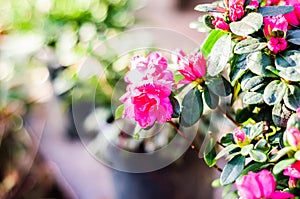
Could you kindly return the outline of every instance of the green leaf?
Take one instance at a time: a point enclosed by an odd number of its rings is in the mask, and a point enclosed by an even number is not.
[[[224,145],[228,145],[233,143],[233,135],[230,133],[225,134],[221,139],[220,142]]]
[[[249,107],[244,107],[246,108],[240,109],[238,110],[236,114],[236,119],[235,117],[236,122],[241,123],[242,123],[248,120],[252,115],[252,110],[249,110]]]
[[[293,158],[289,158],[291,159],[286,159],[281,161],[276,164],[275,165],[273,169],[273,173],[276,175],[278,174],[290,165],[294,163],[297,160]]]
[[[279,80],[275,80],[271,82],[270,82],[266,87],[264,91],[263,97],[266,104],[271,105],[273,105],[279,103],[283,98],[286,92],[287,88],[286,84],[283,82]]]
[[[289,30],[288,29],[286,38],[288,42],[296,45],[300,45],[300,30]]]
[[[207,79],[206,83],[210,91],[211,91],[215,94],[219,96],[225,97],[226,96],[230,95],[232,93],[232,89],[231,85],[225,78],[221,76],[222,77],[211,78]]]
[[[245,163],[245,157],[241,155],[237,155],[226,164],[221,174],[220,181],[223,186],[232,183],[238,178],[242,171],[244,167]]]
[[[300,74],[299,70],[300,58],[300,52],[296,50],[288,50],[290,51],[285,51],[281,53],[277,54],[275,61],[276,68],[279,72],[279,75],[283,78],[290,81],[300,81]]]
[[[268,66],[272,66],[273,64],[271,59],[268,55],[264,54],[260,51],[255,52],[251,53],[247,56],[247,65],[248,67],[251,71],[252,72],[260,76],[269,77],[276,77],[273,73],[268,70],[267,69]]]
[[[264,128],[264,126],[262,122],[258,123],[257,123],[250,128],[249,138],[252,139],[256,138],[258,136],[263,132]]]
[[[244,96],[243,97],[243,103],[250,105],[251,104],[260,104],[264,102],[263,98],[263,94],[255,92],[246,92]]]
[[[258,12],[264,16],[277,16],[275,15],[285,14],[290,12],[294,10],[293,6],[264,6],[259,8]]]
[[[246,36],[251,34],[259,30],[263,23],[263,17],[261,14],[252,12],[253,13],[250,13],[246,16],[240,21],[234,22],[229,23],[230,29],[234,34],[241,36]]]
[[[243,40],[236,44],[234,49],[234,53],[239,54],[251,53],[256,51],[260,51],[261,50],[267,46],[267,43],[265,42],[261,42],[257,39],[255,38],[249,37],[245,40]]]
[[[253,148],[253,144],[248,145],[244,146],[243,146],[241,150],[241,154],[244,156],[247,156]]]
[[[119,119],[123,116],[124,110],[124,104],[122,104],[118,106],[115,112],[115,117],[114,118],[115,120]]]
[[[215,158],[217,160],[224,156],[224,155],[228,154],[233,150],[239,147],[237,146],[239,145],[233,144],[230,145],[224,148],[219,152]]]
[[[268,148],[270,148],[268,143],[265,139],[261,139],[256,143],[254,148],[257,149],[261,149],[259,150],[266,151],[270,149]]]
[[[257,86],[262,84],[265,80],[265,78],[260,76],[254,76],[250,73],[247,73],[249,74],[243,76],[241,83],[241,87],[243,91],[247,91],[251,89],[256,88]]]
[[[244,169],[241,174],[242,175],[247,175],[249,171],[256,172],[257,172],[268,167],[271,164],[266,163],[262,163],[256,162],[252,164],[251,164]]]
[[[249,154],[250,154],[250,156],[254,161],[259,162],[265,162],[267,159],[266,153],[265,155],[261,150],[254,149],[252,150],[251,150]]]
[[[273,121],[276,126],[284,127],[286,126],[289,119],[292,113],[284,104],[279,103],[275,105],[274,106],[272,110],[272,119]]]
[[[180,115],[180,105],[177,99],[172,95],[170,95],[169,100],[170,98],[170,102],[171,104],[173,109],[172,118],[178,118]]]
[[[300,88],[297,86],[292,85],[288,85],[288,90],[285,96],[284,97],[284,104],[290,109],[296,111],[297,108],[300,107]]]
[[[211,139],[210,137],[210,141],[209,143],[205,148],[204,155],[204,159],[207,165],[210,167],[214,166],[216,163],[216,151],[214,145],[215,147],[215,142],[212,137]]]
[[[298,151],[294,154],[294,158],[299,161],[300,159],[300,151]]]
[[[230,79],[233,83],[237,81],[246,71],[248,69],[247,62],[246,57],[247,59],[248,54],[242,54],[244,55],[237,56],[237,58],[231,66],[230,71]]]
[[[210,91],[209,90],[206,86],[204,89],[204,98],[206,103],[209,108],[214,109],[218,106],[219,102],[219,97],[217,95]]]
[[[207,71],[210,76],[215,76],[222,72],[226,65],[230,57],[231,53],[231,35],[227,34],[225,34],[215,42],[214,46],[213,46],[209,55],[207,59]],[[219,47],[222,46],[222,48]]]
[[[201,51],[203,54],[205,58],[207,58],[216,42],[217,41],[223,36],[226,34],[224,31],[217,29],[213,29],[215,30],[212,30],[206,38],[201,47]]]
[[[213,181],[211,184],[211,186],[215,188],[220,187],[222,186],[220,182],[220,179],[219,178],[214,180]]]
[[[200,91],[197,89],[192,89],[187,93],[183,99],[182,106],[181,118],[180,123],[184,126],[191,126],[197,122],[201,116],[203,112],[203,103]]]

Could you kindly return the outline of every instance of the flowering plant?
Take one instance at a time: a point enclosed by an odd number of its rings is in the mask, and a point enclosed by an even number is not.
[[[126,92],[120,100],[125,104],[117,109],[116,117],[134,118],[142,128],[150,128],[155,122],[162,123],[177,123],[185,127],[193,126],[207,109],[221,109],[228,119],[237,126],[230,132],[225,132],[219,141],[212,137],[204,152],[204,158],[208,166],[218,168],[221,172],[220,178],[212,184],[227,187],[228,193],[224,194],[227,198],[238,197],[245,199],[260,198],[293,198],[300,195],[300,81],[300,2],[296,0],[281,1],[277,0],[227,0],[210,4],[204,4],[196,6],[196,10],[209,13],[202,17],[202,24],[208,29],[209,33],[200,50],[187,55],[182,51],[175,52],[173,61],[177,68],[176,72],[169,70],[167,60],[159,53],[152,53],[147,57],[135,56],[131,62],[131,70],[127,73],[125,80],[128,84]],[[226,156],[226,166],[222,169],[216,166],[217,160]],[[226,103],[220,103],[222,98],[225,98]],[[179,97],[183,90],[188,91]],[[229,189],[234,184],[235,189]]]

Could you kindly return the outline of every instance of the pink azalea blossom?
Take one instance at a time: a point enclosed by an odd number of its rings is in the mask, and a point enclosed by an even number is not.
[[[291,127],[293,128],[288,128],[286,132],[286,136],[285,134],[288,144],[296,150],[300,148],[300,133],[298,129],[299,128],[297,128]]]
[[[280,0],[267,0],[266,3],[267,6],[273,6],[277,5],[282,1]]]
[[[296,185],[297,181],[300,177],[300,161],[296,161],[296,162],[290,165],[286,168],[284,169],[283,173],[285,176],[289,176],[290,177],[289,180],[289,186],[290,188],[294,188]]]
[[[291,12],[284,15],[284,16],[290,25],[298,26],[300,23],[300,4],[299,0],[286,0],[286,5],[289,5],[294,6],[294,10]]]
[[[283,15],[278,15],[276,16],[268,17],[264,17],[264,21],[263,19],[264,25],[264,33],[266,38],[267,38],[271,37],[273,32],[276,31],[283,31],[285,34],[287,31],[288,23],[286,19],[285,19]]]
[[[212,24],[213,24],[215,28],[220,29],[225,31],[229,31],[230,29],[229,25],[225,22],[223,18],[216,16],[214,16],[214,18],[212,22]]]
[[[255,173],[250,171],[247,175],[243,176],[241,180],[237,181],[235,184],[237,188],[240,197],[244,199],[259,199],[263,198],[268,199],[283,199],[294,198],[294,195],[290,193],[275,190],[276,186],[276,182],[274,177],[269,170],[262,170],[261,172]]]
[[[235,21],[236,21],[240,19],[244,16],[245,12],[244,11],[244,0],[229,0],[228,5],[229,3],[229,19],[234,22]]]
[[[206,60],[205,60],[203,55],[199,53],[196,52],[189,55],[183,56],[185,57],[178,58],[178,71],[183,75],[185,79],[182,80],[178,83],[183,84],[187,84],[200,78],[204,77],[206,74]]]
[[[167,60],[158,53],[151,53],[147,58],[143,57],[139,55],[132,58],[131,63],[131,70],[125,75],[125,80],[128,84],[126,89],[126,93],[119,100],[124,103],[124,111],[123,118],[133,118],[138,122],[140,126],[144,128],[153,125],[156,120],[159,123],[163,123],[170,120],[173,112],[172,106],[170,102],[169,97],[171,93],[172,85],[174,81],[173,73],[167,69]]]
[[[300,121],[300,108],[297,108],[296,113],[297,116]]]
[[[285,38],[275,37],[271,37],[269,41],[268,42],[268,47],[272,52],[277,53],[286,49],[287,47],[287,42]]]

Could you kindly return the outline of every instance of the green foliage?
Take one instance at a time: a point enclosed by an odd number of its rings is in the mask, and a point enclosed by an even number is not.
[[[245,163],[245,157],[241,155],[237,155],[226,164],[221,174],[221,176],[220,181],[223,186],[226,185],[233,183],[240,175],[243,170]]]
[[[230,23],[230,29],[232,32],[233,33],[240,36],[246,36],[251,34],[259,30],[263,23],[263,17],[261,14],[257,13],[250,13],[246,16],[240,21]]]

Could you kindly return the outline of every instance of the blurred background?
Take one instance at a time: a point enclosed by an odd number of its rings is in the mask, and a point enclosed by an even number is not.
[[[112,129],[114,118],[110,107],[115,85],[125,73],[128,67],[130,55],[121,57],[108,45],[103,52],[94,54],[95,46],[125,31],[147,27],[165,28],[180,33],[201,45],[205,35],[189,27],[190,22],[198,20],[199,13],[193,10],[196,4],[210,2],[202,0],[54,0],[9,0],[0,2],[0,198],[62,198],[71,199],[75,198],[92,199],[177,198],[219,198],[219,191],[213,191],[210,184],[216,177],[215,171],[204,164],[203,159],[198,159],[198,151],[188,150],[179,160],[160,170],[143,174],[133,174],[114,170],[102,164],[86,150],[84,139],[105,149],[98,140],[99,129],[108,132],[118,145],[134,152],[149,152],[165,145],[174,136],[172,131],[167,131],[149,140],[136,140],[121,132]],[[92,120],[89,114],[96,107],[98,123]],[[196,141],[200,146],[203,139],[200,134]],[[74,119],[74,111],[81,113]],[[103,73],[100,78],[95,70]],[[141,50],[140,53],[145,54],[148,50]],[[93,67],[82,68],[86,65],[92,65]],[[73,92],[76,87],[76,96]]]

